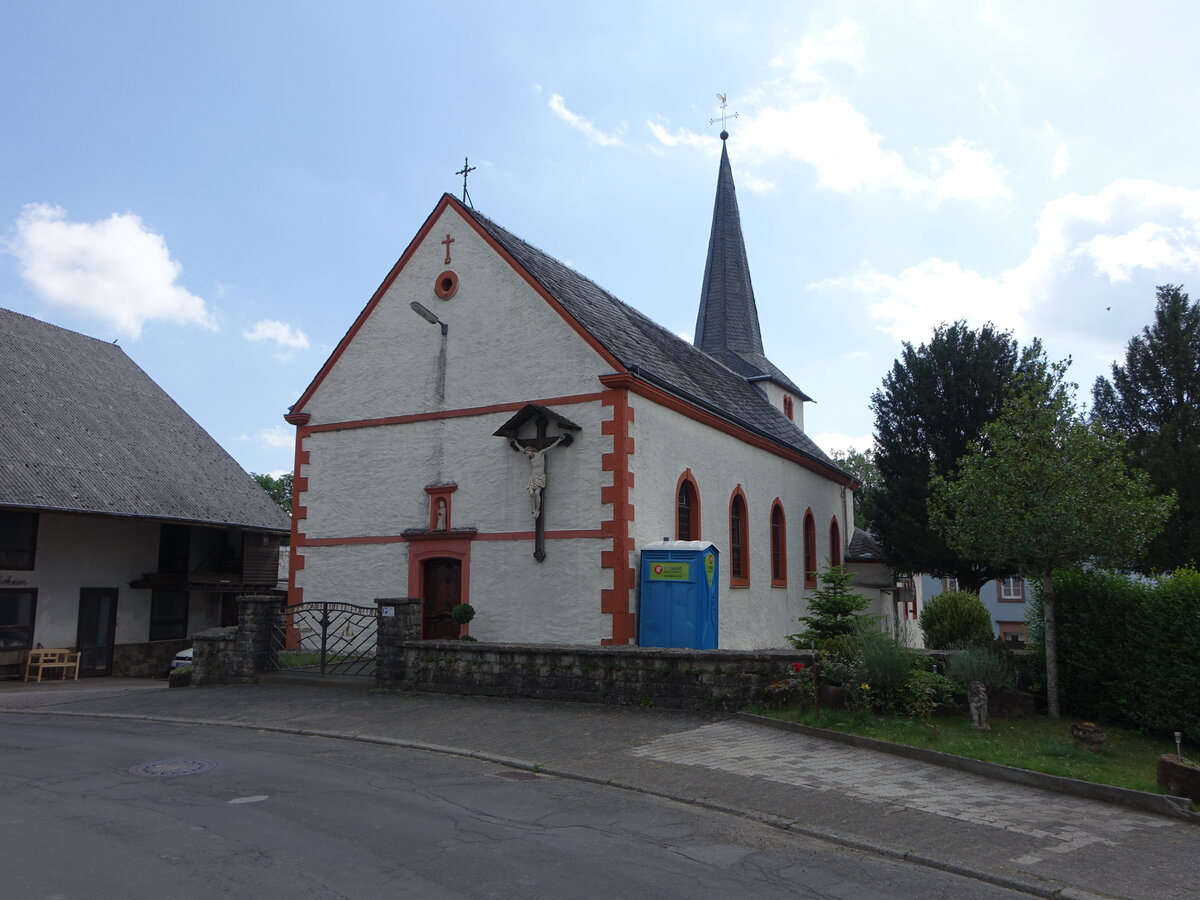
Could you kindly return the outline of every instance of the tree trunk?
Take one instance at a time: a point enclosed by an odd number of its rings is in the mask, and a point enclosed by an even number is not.
[[[1048,715],[1055,719],[1060,718],[1059,699],[1059,686],[1057,648],[1057,630],[1055,614],[1053,581],[1051,571],[1043,574],[1042,598],[1046,673],[1047,707]]]

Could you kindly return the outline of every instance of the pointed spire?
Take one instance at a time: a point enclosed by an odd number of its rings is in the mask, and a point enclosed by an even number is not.
[[[763,350],[757,311],[742,232],[734,182],[724,137],[726,133],[722,132],[723,140],[714,210],[694,343],[701,349],[722,360],[727,351],[762,354]]]

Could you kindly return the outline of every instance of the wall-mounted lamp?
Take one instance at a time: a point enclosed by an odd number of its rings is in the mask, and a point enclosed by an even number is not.
[[[417,301],[410,302],[410,308],[425,320],[431,324],[440,325],[442,335],[446,335],[448,331],[447,323],[440,320],[434,313]]]

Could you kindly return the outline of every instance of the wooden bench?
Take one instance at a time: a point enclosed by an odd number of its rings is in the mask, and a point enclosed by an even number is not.
[[[80,655],[78,651],[67,649],[33,649],[28,652],[25,669],[24,680],[29,682],[32,672],[37,671],[37,682],[41,682],[43,671],[47,669],[62,669],[61,679],[66,679],[68,670],[73,670],[75,680],[79,679]]]

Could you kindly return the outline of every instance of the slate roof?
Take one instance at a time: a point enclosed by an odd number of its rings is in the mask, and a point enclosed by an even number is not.
[[[779,369],[764,356],[760,326],[741,226],[734,182],[726,146],[723,140],[711,231],[694,340],[695,345],[733,370],[750,379],[769,378],[805,400],[810,399]]]
[[[572,269],[504,229],[478,211],[461,205],[451,197],[455,206],[478,223],[495,241],[606,349],[632,373],[727,420],[813,459],[848,482],[852,477],[836,466],[821,449],[747,380],[706,353],[672,333]]]
[[[882,547],[874,535],[867,531],[856,528],[852,536],[847,553],[847,559],[853,561],[872,561],[885,562],[886,558]]]
[[[0,506],[139,517],[195,523],[240,526],[274,532],[288,531],[288,517],[231,456],[115,345],[0,308]]]

